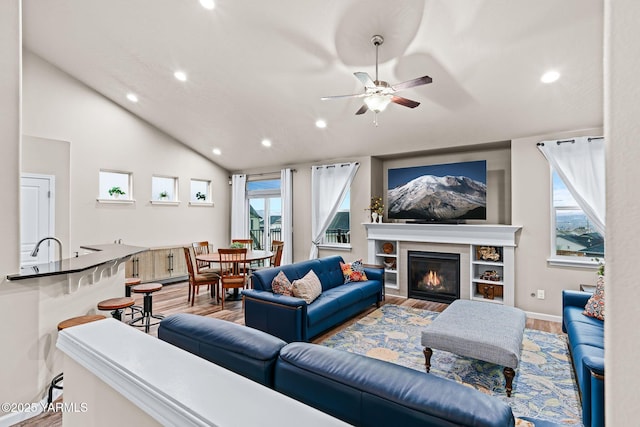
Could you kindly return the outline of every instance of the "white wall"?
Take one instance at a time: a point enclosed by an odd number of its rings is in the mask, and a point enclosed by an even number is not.
[[[70,240],[62,242],[71,254],[85,244],[108,243],[120,238],[128,244],[148,247],[187,244],[193,241],[208,240],[217,246],[228,244],[229,226],[229,199],[228,172],[113,102],[107,99],[29,51],[24,52],[24,87],[23,91],[24,133],[38,137],[69,141],[71,157],[70,192]],[[98,194],[98,177],[100,168],[133,172],[134,197],[136,201],[135,205],[101,204],[96,201]],[[152,175],[175,176],[179,178],[179,197],[182,202],[179,206],[150,205]],[[212,180],[214,207],[192,207],[188,205],[190,178]]]
[[[587,269],[549,266],[547,260],[550,255],[551,243],[551,176],[549,163],[539,151],[536,144],[544,140],[564,139],[577,136],[594,135],[603,135],[603,129],[598,128],[572,132],[568,132],[514,139],[511,146],[512,188],[512,224],[522,226],[515,256],[515,305],[527,312],[561,316],[562,307],[561,294],[563,289],[571,289],[578,290],[580,284],[596,284],[596,268]],[[545,299],[541,300],[532,295],[539,289],[545,290]]]
[[[38,320],[31,318],[23,318],[19,313],[20,308],[30,307],[37,303],[29,289],[25,289],[7,282],[5,278],[7,274],[16,273],[19,267],[19,192],[21,119],[20,114],[21,42],[20,21],[20,0],[0,1],[0,99],[0,180],[5,190],[0,208],[0,234],[2,241],[0,248],[0,313],[10,313],[14,316],[0,318],[0,333],[3,351],[0,351],[0,401],[16,402],[23,398],[29,397],[29,387],[36,380],[37,372],[19,372],[22,361],[30,356],[27,352],[16,354],[8,349],[18,348],[27,350],[22,343],[22,336],[14,331],[16,323],[22,323],[24,328],[36,334]]]
[[[640,335],[637,330],[640,323],[640,285],[638,279],[638,242],[640,238],[640,173],[639,169],[640,153],[640,86],[638,82],[638,71],[640,67],[640,26],[640,3],[636,0],[605,0],[605,133],[607,144],[606,281],[605,360],[605,372],[606,419],[609,426],[637,425],[640,418],[640,395],[637,388],[640,383],[640,365],[636,359],[640,351]]]
[[[55,218],[55,236],[65,243],[63,247],[63,259],[70,256],[69,248],[66,244],[70,239],[70,172],[71,168],[70,161],[70,145],[67,141],[63,141],[33,137],[23,134],[22,141],[22,173],[31,173],[55,176],[55,208],[54,212]]]

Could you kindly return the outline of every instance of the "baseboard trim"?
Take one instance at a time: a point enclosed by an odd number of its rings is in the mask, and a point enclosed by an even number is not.
[[[562,322],[562,318],[561,316],[545,314],[546,313],[541,313],[525,311],[527,317],[540,320],[556,322],[560,323]]]

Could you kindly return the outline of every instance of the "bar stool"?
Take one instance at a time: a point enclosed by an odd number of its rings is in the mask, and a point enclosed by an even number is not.
[[[58,323],[57,328],[58,331],[74,326],[83,324],[107,318],[103,315],[85,315],[67,319]],[[48,391],[48,396],[47,405],[51,404],[53,399],[53,390],[56,389],[62,390],[64,388],[60,384],[63,380],[63,372],[54,377],[50,384]]]
[[[135,304],[135,300],[130,297],[118,297],[105,300],[99,302],[97,306],[98,310],[102,310],[103,311],[107,310],[111,312],[112,317],[120,321],[122,320],[123,309],[131,307]]]
[[[158,324],[159,322],[151,323],[151,318],[160,320],[164,318],[164,316],[160,314],[153,314],[152,309],[152,294],[162,289],[163,285],[159,283],[145,283],[147,284],[142,284],[131,287],[131,291],[134,293],[140,293],[144,294],[143,305],[143,312],[141,316],[130,321],[129,324],[133,326],[140,327],[144,326],[147,333],[149,332],[149,327]],[[137,325],[138,321],[142,324]]]
[[[131,297],[131,287],[141,284],[141,278],[125,278],[125,297]],[[143,311],[142,307],[135,305],[130,306],[131,311],[130,315],[132,320],[136,311],[142,315]]]

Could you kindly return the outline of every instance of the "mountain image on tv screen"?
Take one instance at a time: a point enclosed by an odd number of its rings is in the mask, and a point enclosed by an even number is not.
[[[428,221],[441,222],[471,219],[486,219],[486,161],[467,162],[392,169],[388,170],[387,216],[391,219],[409,219],[419,221]]]

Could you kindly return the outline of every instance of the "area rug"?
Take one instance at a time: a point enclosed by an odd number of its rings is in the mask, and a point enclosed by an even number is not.
[[[566,425],[581,425],[579,398],[575,380],[569,359],[565,336],[529,329],[525,329],[520,365],[516,372],[511,399],[506,397],[504,378],[501,366],[464,357],[434,349],[432,358],[431,374],[425,373],[423,348],[421,344],[421,331],[437,316],[435,312],[388,304],[376,310],[352,325],[321,343],[323,345],[391,362],[423,372],[428,375],[437,375],[474,387],[482,392],[496,396],[510,405],[516,417],[526,416]]]

